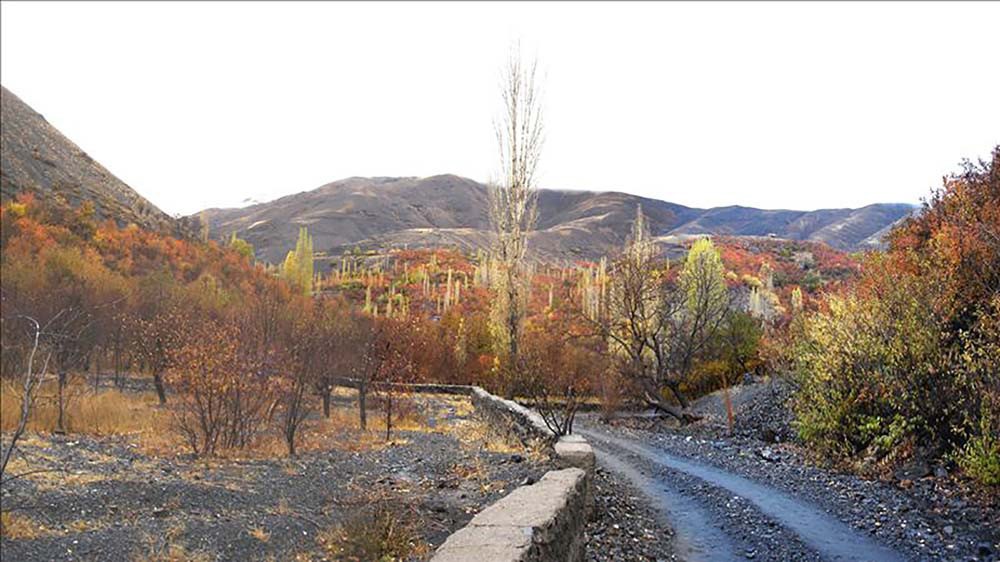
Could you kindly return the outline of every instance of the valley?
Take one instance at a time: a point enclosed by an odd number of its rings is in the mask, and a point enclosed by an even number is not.
[[[490,41],[487,24],[435,26],[436,4],[393,29],[390,5],[367,27],[354,17],[299,18],[282,26],[277,4],[261,3],[238,18],[223,4],[169,23],[181,5],[166,4],[143,27],[135,12],[104,20],[95,4],[61,33],[88,32],[73,44],[47,27],[19,43],[18,60],[62,44],[59,55],[3,78],[59,108],[67,126],[125,165],[121,173],[161,187],[129,186],[6,87],[0,87],[0,550],[4,561],[556,562],[867,561],[1000,562],[1000,144],[950,166],[937,158],[982,142],[959,112],[976,101],[967,91],[934,124],[925,88],[942,80],[923,74],[899,96],[885,81],[948,57],[914,58],[906,42],[878,67],[843,44],[817,55],[804,48],[814,34],[762,33],[777,49],[706,33],[685,39],[683,58],[648,49],[678,34],[661,30],[617,39],[605,22],[555,50],[576,82],[545,90],[546,74],[512,42],[492,101],[495,165],[489,185],[477,181],[479,143],[481,62],[470,54]],[[165,213],[242,200],[264,188],[275,200],[182,215]],[[367,10],[366,5],[291,4],[286,10]],[[105,97],[122,104],[96,121],[69,117],[105,106]],[[615,110],[579,105],[591,95],[621,98]],[[145,36],[170,28],[169,50],[156,53]],[[574,184],[608,180],[607,190],[574,190]],[[922,187],[928,168],[943,176],[937,188]],[[878,24],[880,47],[899,18]],[[624,46],[629,56],[592,56]],[[346,176],[317,187],[299,183]],[[545,29],[567,28],[563,15]]]

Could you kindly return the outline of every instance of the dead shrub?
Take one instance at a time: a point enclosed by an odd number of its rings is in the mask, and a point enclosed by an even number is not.
[[[359,493],[352,509],[347,511],[357,513],[342,524],[320,535],[317,540],[323,548],[333,559],[357,562],[405,560],[424,557],[430,552],[430,547],[419,534],[420,520],[412,505],[412,501],[408,502],[393,492],[381,489]]]
[[[134,562],[207,562],[214,558],[202,551],[190,551],[181,537],[187,527],[179,522],[172,525],[160,536],[144,535],[143,540],[143,549],[135,552],[132,558]]]

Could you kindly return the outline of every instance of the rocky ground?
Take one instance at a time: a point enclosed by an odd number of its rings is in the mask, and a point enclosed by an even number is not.
[[[639,561],[658,561],[677,560],[672,547],[673,532],[663,515],[655,510],[637,489],[624,479],[599,465],[595,470],[594,483],[595,504],[592,519],[588,522],[585,533],[586,549],[586,560],[592,562]]]
[[[3,538],[3,560],[147,560],[154,559],[245,560],[337,559],[343,531],[363,532],[376,526],[365,519],[379,502],[388,504],[400,515],[399,527],[412,529],[415,555],[427,554],[484,507],[508,493],[514,487],[540,477],[548,467],[546,459],[531,452],[484,446],[483,442],[462,440],[444,426],[465,422],[469,413],[460,407],[432,423],[435,428],[397,432],[393,444],[309,452],[294,460],[270,459],[199,461],[185,456],[147,457],[124,437],[31,436],[23,447],[33,470],[52,470],[22,477],[5,486],[2,508],[16,525],[19,538]]]
[[[735,435],[727,435],[724,407],[720,395],[710,396],[694,405],[707,419],[681,429],[671,422],[645,416],[622,419],[609,426],[591,418],[583,424],[617,437],[738,475],[807,502],[913,560],[1000,560],[1000,508],[994,496],[973,492],[968,481],[942,467],[909,467],[889,479],[871,480],[816,465],[805,450],[788,440],[791,436],[788,413],[769,405],[783,401],[789,392],[766,382],[735,388],[731,396],[738,414]],[[797,537],[771,522],[746,501],[701,480],[670,470],[668,475],[661,470],[659,474],[712,510],[721,526],[730,525],[729,535],[736,535],[735,550],[743,551],[748,559],[812,559],[808,549],[796,543]],[[623,449],[615,453],[640,465],[643,461]],[[656,466],[641,466],[646,474],[658,475]]]

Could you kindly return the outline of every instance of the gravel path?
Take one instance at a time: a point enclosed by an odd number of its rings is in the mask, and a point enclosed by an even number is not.
[[[948,498],[943,487],[935,493],[938,478],[918,479],[908,491],[887,483],[864,480],[852,475],[840,474],[810,465],[795,446],[767,444],[749,437],[725,437],[684,434],[674,431],[658,432],[607,426],[588,416],[579,423],[583,434],[602,452],[657,485],[644,491],[654,504],[660,501],[677,531],[677,549],[683,558],[714,560],[736,559],[783,560],[857,559],[863,560],[899,558],[918,560],[997,560],[998,526],[989,522],[998,521],[996,505],[973,505],[961,498]],[[701,554],[710,544],[684,545],[685,539],[708,525],[722,530],[728,542],[708,555]],[[670,505],[677,506],[677,495],[695,503],[695,509],[669,514]],[[831,549],[822,545],[823,533],[816,533],[818,523],[825,532],[842,533]],[[884,545],[880,550],[863,550],[852,555],[850,548],[859,544]],[[788,518],[798,507],[780,504],[786,500],[805,507],[798,517]],[[619,475],[629,478],[627,471],[618,470]]]

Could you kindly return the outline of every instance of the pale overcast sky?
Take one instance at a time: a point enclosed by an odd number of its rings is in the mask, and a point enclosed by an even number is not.
[[[546,138],[541,174],[542,188],[619,190],[695,206],[740,205],[805,209],[917,201],[964,157],[985,157],[1000,140],[1000,3],[804,3],[467,4],[75,3],[2,3],[0,81],[115,174],[169,213],[183,213],[308,190],[347,176],[425,176],[449,172],[485,181],[496,167],[491,118],[498,107],[498,71],[514,39],[545,68]]]

